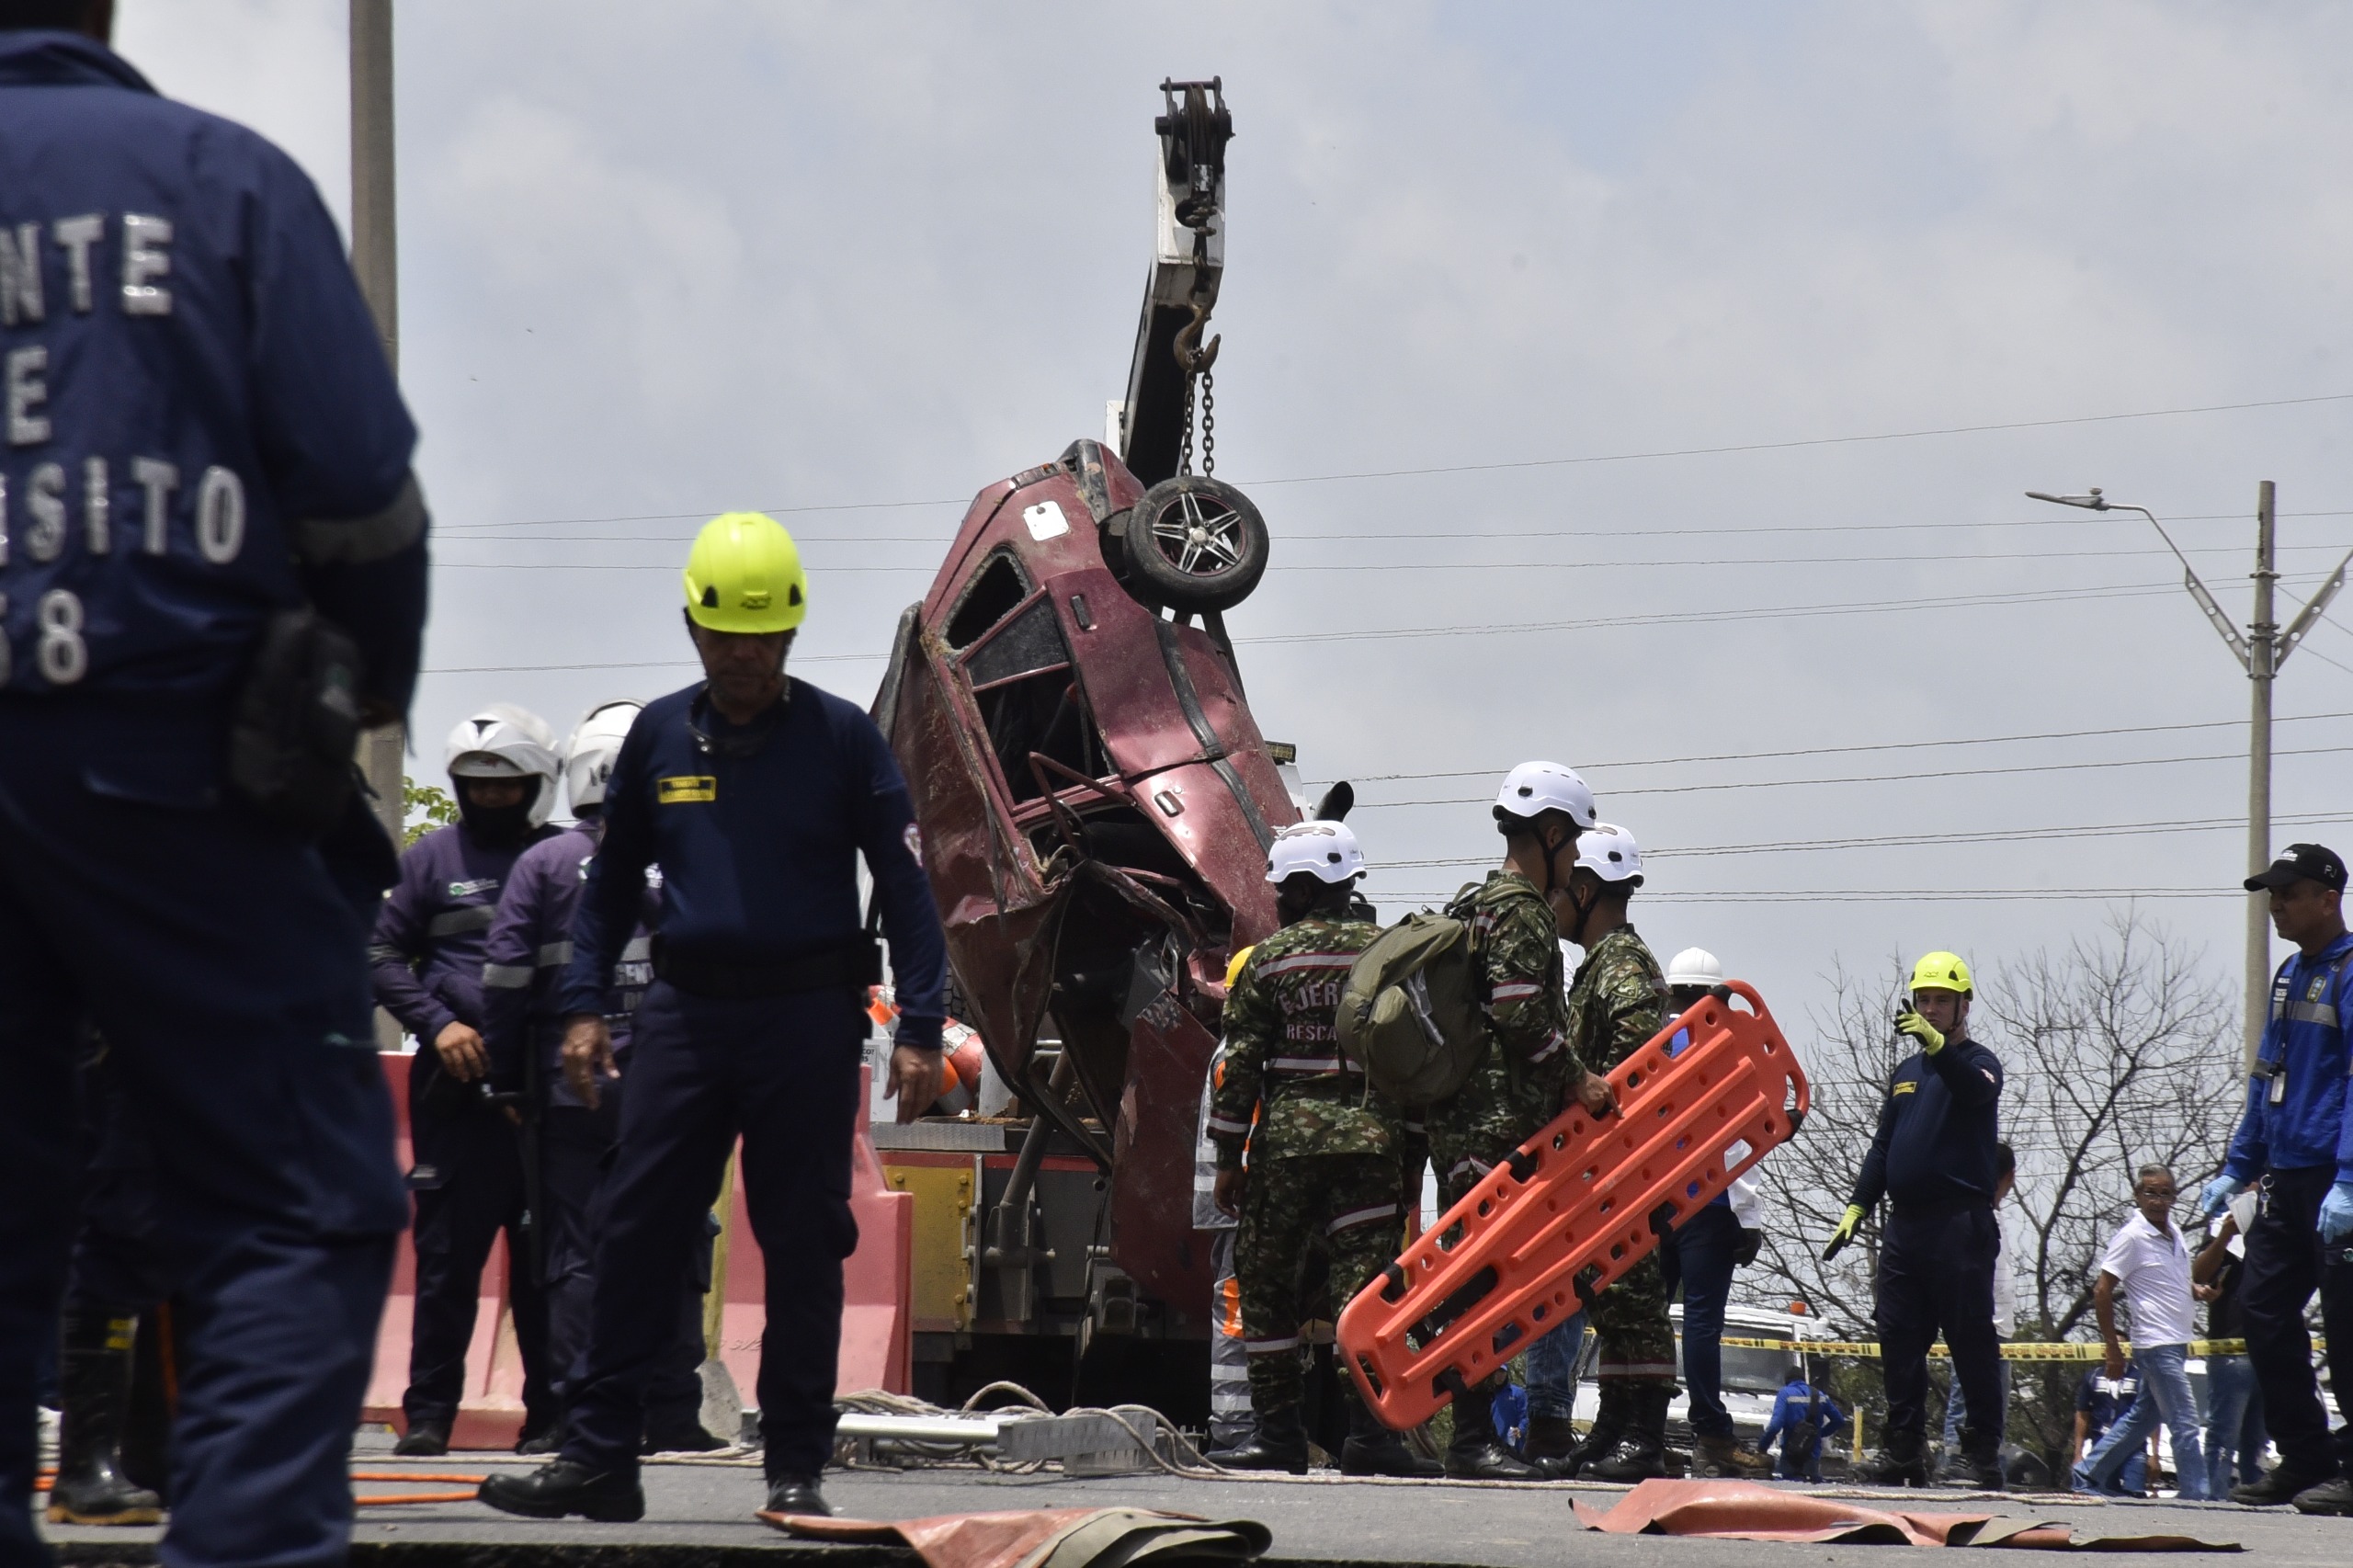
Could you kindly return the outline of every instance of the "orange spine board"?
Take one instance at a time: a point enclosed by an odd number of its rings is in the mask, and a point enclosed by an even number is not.
[[[1421,1422],[1566,1319],[1657,1246],[1659,1234],[1711,1201],[1801,1125],[1811,1096],[1802,1069],[1754,988],[1733,981],[1725,989],[1749,1006],[1744,1012],[1714,994],[1701,999],[1608,1074],[1619,1110],[1598,1120],[1574,1105],[1485,1176],[1342,1311],[1336,1335],[1359,1392],[1384,1424],[1401,1430]],[[1684,1028],[1692,1036],[1683,1053],[1670,1058],[1666,1045]]]

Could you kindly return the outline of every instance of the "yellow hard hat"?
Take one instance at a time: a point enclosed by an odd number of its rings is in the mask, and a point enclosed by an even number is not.
[[[1225,983],[1230,991],[1255,948],[1255,944],[1239,949],[1232,957],[1225,974]]]
[[[1954,953],[1940,950],[1928,953],[1918,960],[1913,971],[1909,989],[1915,992],[1924,989],[1940,989],[1957,992],[1965,995],[1972,994],[1972,975],[1966,962]]]
[[[721,632],[767,634],[791,631],[801,625],[806,614],[807,581],[790,533],[772,518],[760,513],[734,512],[716,517],[699,531],[683,574],[688,610],[694,623]]]

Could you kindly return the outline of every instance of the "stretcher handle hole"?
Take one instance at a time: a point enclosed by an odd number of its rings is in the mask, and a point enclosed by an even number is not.
[[[1406,1277],[1403,1269],[1392,1261],[1383,1268],[1383,1284],[1381,1294],[1383,1301],[1392,1304],[1403,1299],[1405,1292]]]
[[[1509,1153],[1506,1159],[1515,1178],[1522,1184],[1531,1179],[1539,1168],[1539,1161],[1523,1150],[1516,1148]]]

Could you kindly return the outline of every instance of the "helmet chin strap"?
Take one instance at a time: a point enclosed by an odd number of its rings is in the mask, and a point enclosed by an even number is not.
[[[1574,878],[1564,889],[1574,915],[1573,925],[1566,938],[1582,949],[1585,945],[1582,940],[1583,928],[1592,912],[1600,901],[1601,894],[1597,892],[1591,900],[1580,900],[1575,893]]]

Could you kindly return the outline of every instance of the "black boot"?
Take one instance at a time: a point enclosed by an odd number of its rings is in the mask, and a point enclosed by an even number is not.
[[[1559,1416],[1530,1415],[1524,1452],[1529,1462],[1540,1466],[1565,1460],[1574,1454],[1583,1441],[1570,1418]]]
[[[2277,1506],[2290,1504],[2297,1494],[2331,1478],[2332,1471],[2302,1466],[2284,1457],[2280,1463],[2256,1482],[2234,1488],[2230,1494],[2230,1501],[2245,1506]]]
[[[766,1511],[779,1514],[830,1517],[834,1511],[822,1494],[818,1477],[779,1474],[769,1478],[769,1489]]]
[[[1598,1402],[1596,1419],[1584,1439],[1560,1457],[1544,1459],[1539,1466],[1547,1479],[1574,1480],[1617,1447],[1626,1428],[1628,1410],[1627,1395],[1631,1385],[1612,1379],[1597,1383]]]
[[[1969,1483],[1974,1490],[1998,1492],[2006,1490],[2006,1478],[2001,1461],[1999,1431],[1979,1431],[1966,1427],[1961,1435],[1961,1458]]]
[[[50,1523],[107,1526],[154,1524],[162,1519],[163,1502],[156,1493],[136,1486],[119,1472],[119,1451],[130,1396],[134,1318],[74,1309],[66,1313],[63,1326],[60,1381],[63,1402],[58,1471],[46,1514]]]
[[[1859,1478],[1865,1484],[1886,1487],[1905,1486],[1924,1488],[1928,1484],[1924,1446],[1920,1433],[1915,1430],[1906,1434],[1888,1433],[1886,1447],[1877,1460],[1862,1469]]]
[[[1349,1411],[1349,1430],[1340,1455],[1342,1474],[1352,1476],[1432,1477],[1440,1473],[1440,1467],[1415,1451],[1400,1434],[1386,1427],[1360,1400],[1352,1400]]]
[[[1497,1439],[1492,1421],[1492,1406],[1496,1388],[1491,1381],[1455,1398],[1453,1437],[1443,1459],[1443,1474],[1455,1479],[1535,1481],[1546,1479],[1543,1471],[1522,1461]]]
[[[1308,1445],[1300,1407],[1295,1404],[1275,1410],[1256,1410],[1256,1434],[1250,1442],[1222,1453],[1217,1462],[1225,1469],[1249,1471],[1284,1471],[1293,1474],[1305,1474],[1309,1467]]]
[[[1583,1468],[1586,1479],[1617,1482],[1637,1482],[1666,1476],[1665,1433],[1667,1413],[1675,1390],[1672,1384],[1641,1383],[1628,1385],[1624,1397],[1627,1415],[1622,1437],[1610,1451]]]
[[[644,1516],[644,1496],[637,1475],[596,1472],[580,1464],[560,1459],[526,1476],[493,1474],[480,1484],[477,1500],[501,1511],[534,1518],[560,1518],[575,1514],[600,1522],[635,1522]]]
[[[447,1454],[450,1434],[448,1426],[430,1422],[415,1422],[395,1444],[392,1451],[396,1457],[438,1457]]]

